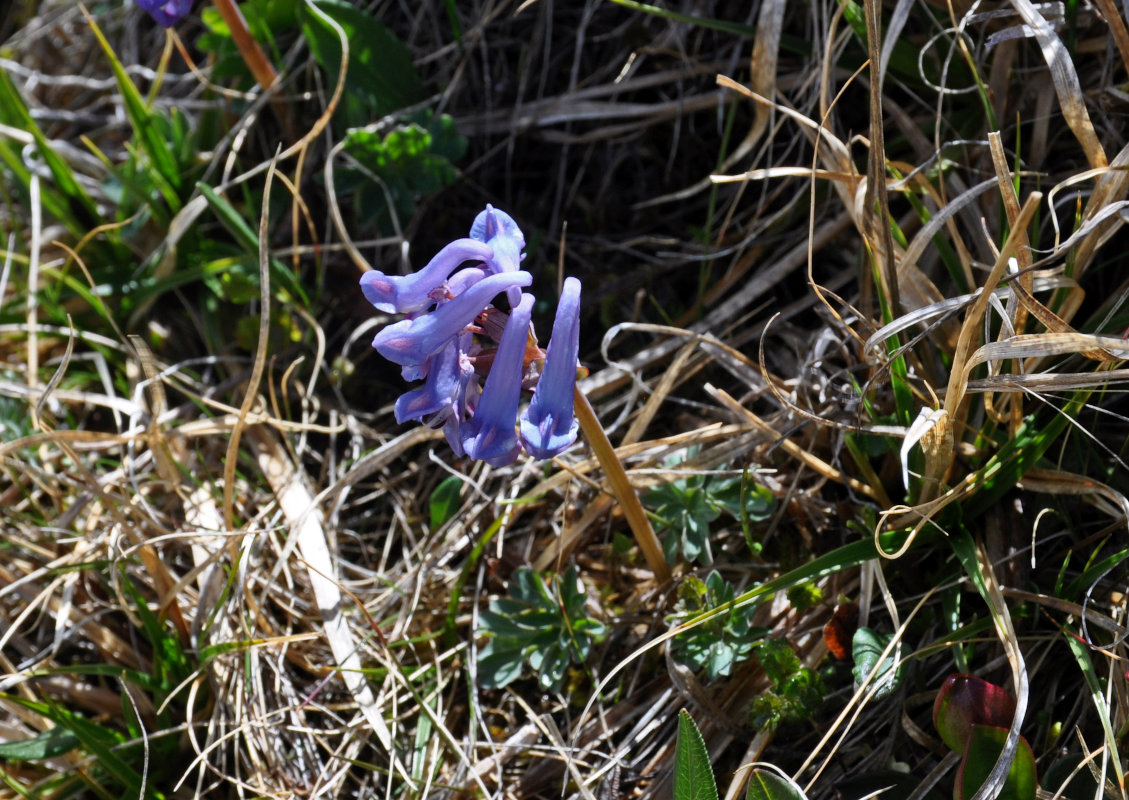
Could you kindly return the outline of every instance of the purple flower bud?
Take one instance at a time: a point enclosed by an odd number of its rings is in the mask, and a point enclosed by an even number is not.
[[[468,238],[463,238],[450,243],[440,250],[423,269],[405,276],[390,276],[375,270],[363,274],[359,282],[364,295],[378,310],[391,313],[410,313],[424,310],[444,297],[444,282],[461,263],[471,260],[488,261],[494,257],[494,249],[483,242]]]
[[[470,232],[470,238],[487,244],[493,248],[493,256],[487,260],[487,267],[494,273],[512,272],[519,269],[524,256],[521,252],[525,245],[524,235],[514,220],[507,214],[487,204],[486,209],[477,215]],[[520,300],[520,291],[513,289],[507,294],[511,306],[516,306]]]
[[[529,285],[533,280],[528,272],[519,271],[505,274],[488,276],[431,312],[415,318],[403,320],[383,328],[374,338],[373,347],[388,360],[405,367],[420,366],[466,328],[498,293],[511,287]]]
[[[138,6],[150,14],[161,26],[168,28],[174,25],[191,11],[194,0],[137,0]]]
[[[581,285],[578,279],[570,277],[565,280],[546,354],[545,363],[531,401],[521,420],[521,435],[526,451],[538,459],[552,458],[567,449],[576,440],[578,425],[574,417],[574,399],[579,341],[579,306]]]
[[[473,416],[462,428],[462,441],[464,452],[472,458],[482,460],[495,467],[513,463],[520,450],[515,429],[519,403],[531,312],[534,300],[533,295],[523,294],[517,306],[512,310]]]

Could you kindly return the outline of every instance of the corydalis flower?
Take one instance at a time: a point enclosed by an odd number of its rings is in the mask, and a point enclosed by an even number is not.
[[[473,417],[463,428],[462,445],[466,454],[473,458],[485,461],[492,466],[500,466],[513,462],[517,455],[519,448],[515,427],[518,411],[531,312],[534,300],[533,295],[523,294],[519,303],[510,313]]]
[[[461,263],[472,260],[487,261],[494,256],[493,248],[482,242],[467,238],[454,241],[443,248],[423,269],[406,276],[389,276],[376,270],[363,274],[360,283],[365,297],[379,310],[391,313],[410,313],[424,310],[444,297],[444,290],[448,278]]]
[[[406,380],[424,379],[423,386],[404,393],[395,404],[396,421],[418,420],[434,427],[442,426],[454,451],[499,467],[513,462],[523,448],[537,459],[557,456],[575,441],[578,427],[573,415],[573,394],[577,371],[580,284],[575,278],[566,279],[547,352],[539,348],[529,323],[535,299],[521,290],[533,281],[529,273],[520,269],[525,239],[511,216],[489,205],[475,219],[469,238],[456,240],[442,249],[422,270],[407,276],[390,276],[374,270],[361,277],[362,293],[380,311],[405,314],[407,318],[382,328],[372,342],[381,355],[400,366]],[[522,389],[535,387],[529,408],[518,418]],[[508,316],[490,304],[504,291],[512,309]],[[459,269],[465,262],[477,264]]]
[[[570,276],[565,281],[558,307],[544,366],[529,406],[521,420],[522,441],[527,451],[536,458],[548,458],[561,452],[575,441],[578,427],[574,414],[573,396],[575,383],[579,341],[579,318],[580,282]]]
[[[517,271],[525,255],[521,252],[525,245],[524,235],[514,220],[507,214],[487,204],[486,209],[477,215],[470,232],[470,238],[489,245],[493,253],[487,260],[487,266],[493,273],[501,273]],[[510,289],[507,298],[513,308],[520,302],[521,294],[520,289]]]
[[[488,276],[428,314],[399,322],[382,329],[373,339],[373,347],[387,359],[402,366],[411,367],[421,365],[470,324],[489,302],[502,291],[511,287],[526,286],[533,281],[528,272],[519,271],[513,273]]]
[[[166,28],[172,27],[191,11],[194,0],[137,0],[138,6],[152,16],[158,24]]]

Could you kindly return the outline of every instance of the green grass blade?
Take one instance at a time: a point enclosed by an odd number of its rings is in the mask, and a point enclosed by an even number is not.
[[[28,133],[34,138],[37,150],[54,181],[54,187],[42,187],[41,196],[43,204],[48,213],[61,221],[74,236],[79,237],[97,225],[99,220],[96,205],[77,181],[69,165],[56,153],[47,137],[32,118],[27,107],[7,72],[0,69],[0,122]],[[19,155],[5,141],[0,149],[0,155],[26,191],[32,176]]]
[[[1125,777],[1117,744],[1117,738],[1111,722],[1111,710],[1102,691],[1102,681],[1096,673],[1087,645],[1075,636],[1066,632],[1065,639],[1081,671],[1095,709],[1100,720],[1106,741],[1107,753],[1115,771],[1118,786],[1125,786]]]
[[[148,107],[107,40],[94,20],[88,15],[87,19],[91,29],[108,59],[121,93],[125,112],[138,139],[149,158],[153,167],[151,174],[167,204],[174,213],[180,209],[181,203],[178,194],[181,181],[180,172],[175,159],[160,129],[156,116]]]
[[[198,183],[197,187],[217,217],[242,247],[257,258],[259,249],[258,235],[229,201],[206,184]],[[271,258],[270,265],[272,278],[276,283],[276,288],[282,288],[300,300],[302,305],[308,307],[310,303],[308,296],[297,280],[295,275],[277,259]]]
[[[123,743],[119,734],[81,717],[57,705],[35,701],[12,695],[6,694],[0,696],[9,701],[20,705],[43,716],[73,734],[81,743],[82,747],[95,757],[99,766],[123,786],[133,796],[140,797],[144,781],[142,775],[119,754],[117,747]],[[163,800],[164,795],[150,787],[145,796]]]

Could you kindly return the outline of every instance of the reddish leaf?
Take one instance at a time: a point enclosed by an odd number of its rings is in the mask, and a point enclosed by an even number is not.
[[[836,606],[832,617],[824,627],[823,632],[824,640],[830,652],[837,660],[844,661],[851,659],[852,645],[852,639],[858,625],[859,609],[856,603],[840,603]]]
[[[973,724],[1010,728],[1015,712],[1015,700],[1006,690],[972,675],[954,674],[947,678],[938,693],[933,710],[933,722],[946,746],[957,752],[963,752]]]

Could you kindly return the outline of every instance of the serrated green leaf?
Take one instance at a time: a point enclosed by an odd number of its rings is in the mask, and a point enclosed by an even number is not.
[[[798,787],[775,772],[764,768],[755,768],[750,773],[748,786],[746,794],[746,800],[807,800],[806,796]]]
[[[709,756],[704,740],[698,728],[690,715],[685,709],[680,709],[678,722],[674,768],[673,793],[674,800],[718,800],[718,791]]]

